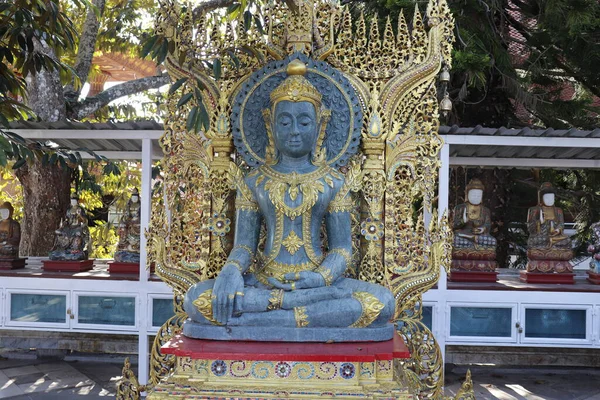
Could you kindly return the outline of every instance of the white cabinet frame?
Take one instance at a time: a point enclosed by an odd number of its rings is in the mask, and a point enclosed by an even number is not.
[[[590,304],[583,304],[579,305],[569,304],[570,305],[558,304],[528,303],[521,303],[520,308],[520,318],[519,323],[523,330],[523,331],[519,333],[520,344],[550,344],[554,345],[558,344],[571,345],[591,345],[593,342],[593,326],[594,328],[593,314],[594,307]],[[586,318],[585,339],[546,338],[538,338],[526,337],[527,328],[526,323],[526,309],[555,310],[581,310],[586,312]]]
[[[446,317],[445,332],[447,333],[446,344],[473,343],[480,343],[484,345],[492,343],[517,343],[517,330],[515,326],[518,320],[518,303],[501,303],[497,302],[483,303],[461,302],[448,302],[446,305]],[[466,307],[471,308],[503,308],[511,310],[511,337],[486,336],[452,336],[451,331],[451,309],[455,307],[458,308]]]
[[[139,318],[140,300],[138,294],[134,293],[104,292],[91,292],[73,291],[72,309],[74,317],[72,323],[72,328],[79,329],[102,331],[126,331],[138,333],[140,323]],[[125,325],[97,324],[83,323],[79,322],[79,301],[80,297],[103,297],[101,296],[112,297],[121,297],[134,299],[134,325]]]
[[[63,329],[69,329],[71,320],[70,321],[69,313],[71,309],[70,291],[50,290],[22,289],[16,289],[8,288],[5,292],[3,308],[4,320],[4,326],[9,327],[15,327],[32,328],[36,330],[46,330],[50,328]],[[36,322],[11,320],[11,308],[12,294],[35,295],[65,296],[65,323],[51,322]]]

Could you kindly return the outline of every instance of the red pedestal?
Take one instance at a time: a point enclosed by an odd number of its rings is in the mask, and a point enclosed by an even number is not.
[[[120,274],[118,273],[129,274],[139,274],[140,268],[139,263],[132,263],[118,262],[108,262],[109,267],[108,269],[109,273],[113,273]]]
[[[587,271],[588,276],[587,280],[591,283],[600,285],[600,273],[595,273],[591,271]]]
[[[88,271],[93,269],[93,264],[94,260],[67,261],[63,260],[43,260],[43,271],[66,272],[79,272]]]
[[[498,273],[494,271],[471,271],[452,270],[448,278],[450,282],[496,282]]]
[[[180,357],[189,357],[193,359],[224,360],[248,360],[281,361],[332,362],[372,362],[380,360],[406,359],[410,357],[410,353],[399,334],[395,333],[393,340],[382,342],[328,343],[269,342],[234,342],[191,339],[181,335],[177,335],[161,347],[161,354],[170,354]]]
[[[533,272],[521,271],[520,274],[520,280],[527,283],[546,284],[574,284],[574,273],[537,273]]]
[[[27,258],[6,259],[0,258],[0,270],[6,270],[21,269],[25,267],[26,262]]]

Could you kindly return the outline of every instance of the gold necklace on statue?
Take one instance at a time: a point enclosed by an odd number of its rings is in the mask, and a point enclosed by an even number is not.
[[[311,173],[301,174],[294,172],[288,174],[284,174],[276,171],[269,166],[265,165],[259,169],[263,174],[256,179],[256,187],[264,181],[264,188],[277,211],[281,212],[293,220],[297,217],[312,209],[317,202],[319,193],[324,193],[326,184],[333,188],[334,184],[331,175],[331,168],[327,166],[321,167]],[[293,202],[297,199],[298,194],[302,194],[302,199],[301,204],[295,207],[288,206],[285,201],[286,193]]]
[[[474,205],[470,203],[467,203],[467,215],[469,220],[476,220],[480,219],[481,215],[481,206],[479,205]]]

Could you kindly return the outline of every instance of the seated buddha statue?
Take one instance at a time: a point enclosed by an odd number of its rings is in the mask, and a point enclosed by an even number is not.
[[[528,210],[527,226],[529,232],[528,245],[528,257],[527,272],[554,272],[563,273],[572,271],[572,265],[568,262],[573,256],[571,240],[564,232],[564,217],[562,209],[555,206],[555,190],[549,182],[541,184],[538,194],[538,205]]]
[[[351,202],[349,188],[344,176],[325,162],[326,150],[323,144],[330,112],[322,106],[322,94],[305,78],[307,67],[297,59],[287,66],[287,78],[270,93],[270,108],[263,111],[269,143],[265,163],[250,171],[238,186],[235,205],[236,211],[234,246],[216,279],[199,282],[190,288],[184,298],[184,307],[190,319],[184,325],[183,335],[197,338],[231,340],[336,341],[371,340],[389,340],[393,335],[393,325],[388,322],[394,313],[395,301],[390,291],[382,286],[345,277],[344,273],[352,261]],[[262,222],[267,229],[264,250],[257,252]],[[323,223],[327,233],[327,252],[320,234]],[[217,225],[225,221],[211,221]]]
[[[454,232],[454,236],[453,249],[486,250],[495,252],[497,242],[495,238],[490,235],[491,223],[490,212],[488,208],[482,205],[482,201],[484,189],[482,182],[478,179],[472,179],[466,187],[466,194],[467,202],[456,206],[454,210],[453,228]]]
[[[592,272],[599,274],[600,272],[600,222],[595,222],[590,226],[591,234],[591,243],[589,244],[587,249],[591,256],[590,264],[589,265]]]
[[[564,249],[571,250],[572,247],[570,238],[564,234],[564,216],[561,208],[554,206],[555,200],[555,191],[551,184],[547,182],[541,185],[538,196],[538,205],[529,209],[528,212],[527,224],[529,233],[528,246],[529,249]]]
[[[59,227],[55,232],[55,243],[53,248],[49,255],[50,260],[80,261],[88,259],[88,249],[90,237],[89,233],[87,217],[84,210],[79,204],[79,199],[77,195],[73,194],[70,200],[70,206],[67,211],[64,219],[62,219]]]
[[[15,259],[19,257],[19,247],[21,235],[20,230],[20,224],[16,221],[12,219],[14,208],[10,202],[4,202],[0,207],[0,258],[7,259]]]
[[[138,189],[135,188],[127,204],[126,209],[119,222],[119,240],[114,258],[115,262],[135,263],[139,263],[140,257],[140,201]]]

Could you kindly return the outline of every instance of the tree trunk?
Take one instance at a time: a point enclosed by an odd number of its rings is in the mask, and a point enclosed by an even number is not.
[[[27,164],[16,170],[16,174],[23,188],[24,198],[24,215],[21,225],[22,236],[20,246],[20,253],[24,256],[47,256],[54,244],[54,232],[59,226],[61,219],[65,214],[69,205],[71,172],[69,168],[64,169],[57,165],[44,165],[37,160],[31,164]]]
[[[34,112],[41,121],[53,122],[66,118],[66,106],[63,88],[60,79],[59,71],[48,71],[43,69],[34,75],[30,75],[26,78],[28,94],[27,104]],[[35,47],[37,51],[55,59],[56,59],[55,51],[42,42],[35,41]]]

